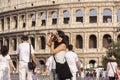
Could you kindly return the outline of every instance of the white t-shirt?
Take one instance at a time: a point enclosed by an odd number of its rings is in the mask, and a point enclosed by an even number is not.
[[[55,57],[56,61],[60,63],[64,63],[65,61],[65,57],[66,51],[61,51],[57,53],[56,52]]]
[[[17,53],[19,56],[19,63],[22,64],[27,64],[29,62],[30,52],[30,44],[26,42],[22,42],[24,43],[19,44],[17,51]],[[31,54],[35,53],[34,52],[34,50],[31,44]]]
[[[9,55],[7,54],[6,56],[2,56],[0,53],[0,69],[3,68],[8,67],[9,69],[9,60],[11,59]]]
[[[78,62],[78,58],[77,54],[71,51],[68,51],[66,54],[66,59],[70,68],[71,72],[77,72],[78,70],[76,64],[77,60]]]
[[[111,62],[111,64],[110,64],[110,62],[108,62],[107,67],[108,67],[108,76],[114,77],[114,72],[116,72],[116,69],[115,68],[117,68],[117,63],[116,62]],[[111,65],[112,64],[112,66]],[[113,71],[113,70],[115,70]],[[113,68],[112,68],[113,67]]]
[[[50,56],[47,60],[46,64],[49,68],[49,71],[51,71],[51,69],[56,69],[55,61],[54,60],[53,56]]]

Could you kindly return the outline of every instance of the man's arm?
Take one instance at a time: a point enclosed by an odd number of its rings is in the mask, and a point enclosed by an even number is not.
[[[31,55],[33,62],[37,65],[35,66],[39,66],[37,64],[36,58],[34,54],[31,54]]]

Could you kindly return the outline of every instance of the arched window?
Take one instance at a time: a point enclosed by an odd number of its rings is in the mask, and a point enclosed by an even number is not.
[[[81,10],[77,10],[79,11],[76,11],[76,22],[80,22],[83,23],[83,12]]]
[[[109,9],[105,9],[103,13],[103,23],[113,22],[112,21],[112,11]]]
[[[32,26],[35,26],[36,24],[36,15],[35,14],[31,14],[32,22]]]
[[[76,48],[83,48],[83,40],[81,36],[79,35],[77,35],[76,38]]]
[[[105,47],[112,42],[111,36],[108,34],[107,34],[103,36],[103,47]]]
[[[97,40],[95,35],[91,35],[89,39],[89,48],[97,48]]]
[[[120,8],[117,13],[117,21],[120,22]]]
[[[18,20],[17,16],[14,16],[14,24],[15,22],[14,26],[15,24],[15,30],[18,26]]]
[[[17,45],[17,41],[15,37],[13,40],[13,45],[14,43],[13,48],[14,46],[14,50],[15,52]]]
[[[35,50],[35,41],[34,37],[30,37],[30,40],[33,47]]]
[[[46,26],[46,16],[45,12],[42,12],[41,14],[41,18],[42,22],[41,26]]]
[[[89,17],[89,22],[92,23],[97,23],[97,11],[95,9],[91,9],[93,10],[90,10]]]
[[[7,17],[7,19],[8,31],[10,28],[10,17]]]
[[[58,24],[57,23],[57,12],[52,12],[52,25]]]
[[[42,36],[40,37],[41,41],[41,44],[40,42],[41,46],[41,49],[45,49],[45,45],[46,45],[45,41],[46,43],[45,38],[46,37]]]
[[[4,19],[1,19],[1,21],[2,31],[4,31]]]
[[[90,68],[94,68],[95,66],[96,61],[94,60],[90,60],[89,63]]]
[[[69,24],[70,17],[70,13],[68,11],[64,11],[63,15],[64,13],[64,24]]]
[[[22,23],[21,23],[23,28],[27,27],[26,26],[26,19],[25,15],[21,15],[21,19]]]
[[[9,39],[6,39],[6,45],[8,48],[9,50]]]
[[[69,43],[69,38],[66,34],[66,39],[68,45]]]
[[[117,37],[117,41],[120,42],[120,33]]]

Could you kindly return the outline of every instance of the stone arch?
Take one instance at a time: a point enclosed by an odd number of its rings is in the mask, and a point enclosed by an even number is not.
[[[57,18],[58,16],[56,11],[53,11],[52,14],[52,25],[58,24],[57,23]]]
[[[45,26],[46,24],[46,13],[45,12],[41,12],[41,26]]]
[[[76,13],[76,22],[80,22],[83,23],[83,12],[81,10],[77,10]]]
[[[44,36],[40,36],[41,41],[40,39],[41,42],[40,45],[41,43],[41,49],[45,49],[46,42],[45,44],[46,41]]]
[[[103,37],[103,47],[105,47],[112,42],[112,39],[110,35],[109,34],[105,34]]]
[[[35,50],[35,38],[34,37],[30,37],[30,40],[31,44]]]
[[[5,44],[8,48],[9,50],[9,39],[8,38],[6,39],[5,40],[6,43]]]
[[[6,23],[9,30],[10,28],[10,17],[7,17],[7,23]]]
[[[76,48],[83,48],[83,40],[81,35],[77,35],[76,38]]]
[[[117,22],[120,22],[120,8],[117,12]]]
[[[95,9],[91,9],[89,13],[89,22],[92,23],[97,23],[97,11]]]
[[[45,60],[41,59],[40,58],[39,63],[40,73],[43,73],[45,70]]]
[[[95,66],[96,61],[94,60],[90,60],[89,63],[90,68],[94,68]]]
[[[105,10],[104,8],[103,15],[103,23],[113,22],[112,21],[112,10],[107,8]]]
[[[89,40],[89,48],[97,48],[97,39],[95,35],[90,35]]]
[[[65,10],[63,13],[64,17],[64,24],[69,24],[70,16],[70,15],[69,11]]]
[[[34,13],[32,14],[31,15],[32,21],[32,25],[30,26],[36,26],[36,14]]]
[[[25,14],[23,14],[19,17],[22,28],[25,28],[26,26],[26,19]]]
[[[117,42],[120,42],[120,33],[117,37]]]
[[[17,16],[13,16],[13,21],[15,30],[18,26],[18,17]]]

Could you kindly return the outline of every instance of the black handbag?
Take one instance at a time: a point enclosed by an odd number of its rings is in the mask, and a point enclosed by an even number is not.
[[[31,44],[30,46],[30,55],[28,65],[28,69],[30,70],[34,70],[36,66],[36,65],[31,59]]]
[[[56,72],[59,78],[62,79],[71,79],[72,75],[72,74],[68,65],[67,61],[63,62],[65,63],[60,63],[56,61],[55,56],[54,59],[56,63]]]

